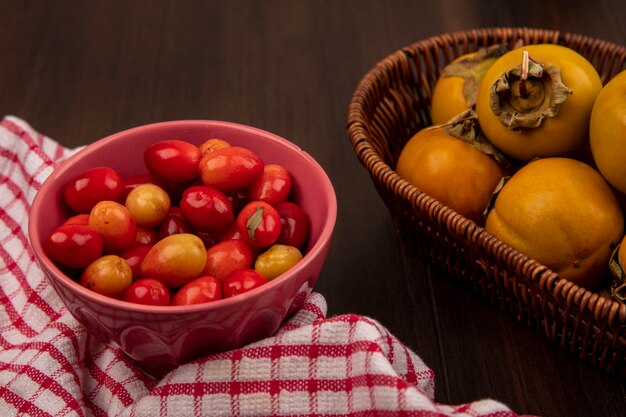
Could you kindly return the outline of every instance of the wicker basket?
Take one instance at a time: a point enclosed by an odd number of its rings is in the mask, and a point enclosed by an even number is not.
[[[488,234],[485,230],[422,192],[398,176],[394,170],[400,151],[408,139],[421,128],[430,124],[429,108],[432,89],[443,67],[457,56],[497,43],[505,43],[512,47],[520,38],[525,44],[556,43],[570,47],[585,56],[597,69],[604,83],[626,67],[626,47],[579,35],[549,30],[522,28],[488,28],[435,36],[402,48],[379,62],[360,82],[351,100],[348,116],[348,133],[356,155],[369,172],[378,192],[391,212],[399,231],[409,237],[421,255],[470,288],[485,299],[506,311],[518,320],[539,331],[569,351],[599,368],[622,378],[626,375],[626,306],[612,300],[609,296],[591,292],[559,277],[545,266],[531,259]]]

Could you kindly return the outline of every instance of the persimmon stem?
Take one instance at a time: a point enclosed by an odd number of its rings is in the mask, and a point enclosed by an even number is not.
[[[519,82],[519,93],[521,98],[526,99],[530,96],[526,85],[526,81],[528,77],[529,69],[529,56],[528,51],[524,50],[523,53],[522,63],[521,70],[521,74]]]

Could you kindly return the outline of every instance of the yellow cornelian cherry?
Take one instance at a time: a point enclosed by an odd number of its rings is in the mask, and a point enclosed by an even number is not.
[[[142,184],[131,190],[126,199],[125,206],[128,210],[138,226],[145,227],[154,227],[160,225],[167,215],[171,204],[170,198],[167,192],[157,185],[151,184]]]
[[[302,259],[302,254],[298,249],[292,246],[277,244],[271,246],[268,250],[260,254],[255,262],[254,269],[270,280],[271,280],[282,274],[291,268]]]
[[[132,271],[130,265],[121,257],[114,255],[106,255],[99,258],[86,267],[81,275],[79,280],[82,285],[100,294],[115,298],[120,298],[132,282]]]
[[[169,288],[174,288],[182,286],[198,276],[203,272],[207,258],[207,251],[202,240],[198,236],[187,233],[180,233],[166,237],[159,241],[151,248],[142,261],[140,265],[141,274],[145,277],[150,277],[160,281]]]

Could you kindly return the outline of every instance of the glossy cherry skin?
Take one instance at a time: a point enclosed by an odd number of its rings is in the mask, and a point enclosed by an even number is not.
[[[254,152],[246,148],[231,146],[216,150],[203,156],[199,165],[201,179],[204,184],[218,189],[222,191],[231,191],[240,190],[249,187],[252,182],[262,175],[264,163]]]
[[[226,196],[231,202],[234,212],[237,213],[248,203],[250,202],[248,195],[247,189],[240,190],[223,192]]]
[[[97,259],[86,267],[79,278],[80,284],[93,291],[106,296],[114,298],[120,298],[132,282],[132,270],[126,261],[117,255],[106,255]]]
[[[203,274],[210,275],[222,280],[233,270],[251,267],[254,256],[253,252],[245,242],[241,240],[229,240],[215,244],[207,249],[207,259]]]
[[[151,228],[159,226],[163,221],[167,215],[171,205],[171,201],[168,193],[162,188],[153,184],[142,184],[133,189],[128,195],[125,201],[125,206],[130,212],[138,226]]]
[[[208,248],[214,245],[219,242],[220,232],[208,232],[204,231],[196,230],[193,233],[200,238],[203,242],[206,248]]]
[[[64,221],[63,225],[82,225],[87,226],[88,224],[89,218],[89,214],[84,213],[82,214],[78,214],[70,217],[66,220]]]
[[[254,269],[270,280],[271,280],[286,272],[295,265],[302,259],[302,253],[296,248],[292,246],[277,244],[271,246],[268,250],[260,254],[257,258],[254,265]]]
[[[63,192],[64,201],[75,213],[89,213],[96,203],[105,200],[118,201],[122,193],[122,179],[115,169],[107,167],[95,167],[80,174],[66,185]]]
[[[281,226],[281,232],[277,240],[277,243],[295,247],[302,250],[307,242],[309,233],[310,223],[308,217],[302,208],[298,205],[292,202],[285,201],[278,204],[275,207],[280,216]]]
[[[145,256],[140,265],[141,275],[145,277],[151,277],[160,281],[169,288],[177,288],[198,277],[202,272],[206,264],[206,249],[202,241],[199,237],[192,234],[176,234],[167,237],[156,243]]]
[[[144,151],[144,162],[149,172],[156,177],[167,181],[183,183],[192,181],[198,177],[198,164],[200,160],[201,153],[198,147],[192,143],[180,140],[162,140],[151,145]]]
[[[231,272],[224,280],[222,285],[223,295],[225,299],[240,294],[244,293],[268,283],[268,279],[253,269],[239,269]]]
[[[183,213],[180,207],[175,205],[171,205],[168,211],[167,216],[171,216],[181,218],[179,219],[185,220],[184,214]]]
[[[137,280],[141,275],[140,265],[143,260],[154,244],[138,244],[131,247],[122,252],[119,256],[127,261],[132,271],[133,280]]]
[[[135,244],[145,244],[152,245],[156,243],[160,239],[156,230],[149,228],[137,226]]]
[[[292,182],[290,174],[283,166],[276,164],[269,164],[264,166],[263,174],[253,182],[249,188],[248,196],[251,201],[257,200],[266,202],[274,206],[279,203],[288,199],[291,189]]]
[[[103,252],[103,241],[100,235],[94,230],[87,225],[70,224],[60,226],[54,229],[48,236],[44,242],[44,249],[46,253],[55,263],[72,268],[81,268],[85,267],[100,257]]]
[[[220,235],[219,237],[219,241],[221,242],[229,240],[238,240],[243,239],[243,237],[242,233],[238,230],[236,222],[232,222]]]
[[[212,138],[213,139],[208,139],[199,146],[200,151],[202,156],[220,149],[231,146],[230,143],[222,139]]]
[[[141,185],[147,184],[151,184],[159,186],[171,195],[172,193],[172,186],[164,181],[159,179],[154,176],[150,174],[141,174],[136,176],[127,177],[122,179],[122,185],[123,187],[121,196],[119,201],[125,202],[128,195],[131,191]]]
[[[89,226],[95,230],[101,235],[104,242],[105,249],[114,251],[127,249],[135,243],[137,227],[135,222],[127,208],[119,203],[112,201],[101,201],[95,205],[91,211],[89,219]]]
[[[172,300],[171,305],[190,305],[210,302],[222,299],[221,281],[214,277],[210,276],[203,276],[193,280],[182,287],[176,292]]]
[[[159,281],[151,278],[143,278],[132,283],[129,288],[128,287],[121,298],[125,301],[144,305],[165,306],[170,305],[171,296],[167,287]]]
[[[161,239],[174,234],[185,233],[192,233],[193,229],[181,214],[180,216],[172,214],[168,214],[163,222],[160,227],[158,233],[158,238]]]
[[[186,189],[181,199],[180,207],[185,218],[194,229],[201,231],[211,232],[224,230],[234,219],[234,214],[231,203],[223,193],[214,187],[198,185],[200,186],[192,186]]]
[[[280,216],[277,210],[267,203],[260,201],[255,201],[246,205],[241,211],[237,217],[236,221],[238,230],[242,235],[244,240],[250,244],[257,247],[266,247],[272,244],[276,241],[280,234],[281,229]]]

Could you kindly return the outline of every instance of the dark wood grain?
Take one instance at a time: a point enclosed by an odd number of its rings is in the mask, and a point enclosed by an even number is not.
[[[0,114],[20,116],[42,132],[68,146],[87,144],[116,131],[151,122],[193,118],[226,120],[252,125],[285,136],[314,156],[329,173],[338,197],[339,215],[331,250],[316,289],[326,296],[330,314],[356,313],[376,318],[411,348],[436,372],[436,401],[457,404],[490,396],[507,404],[517,412],[551,416],[626,416],[626,388],[623,382],[602,373],[480,299],[432,266],[424,263],[396,233],[394,225],[363,167],[358,163],[346,135],[346,112],[350,97],[363,74],[385,56],[407,44],[444,32],[491,26],[532,26],[575,32],[626,45],[626,3],[619,1],[542,1],[508,2],[493,0],[392,1],[174,1],[0,1]]]

